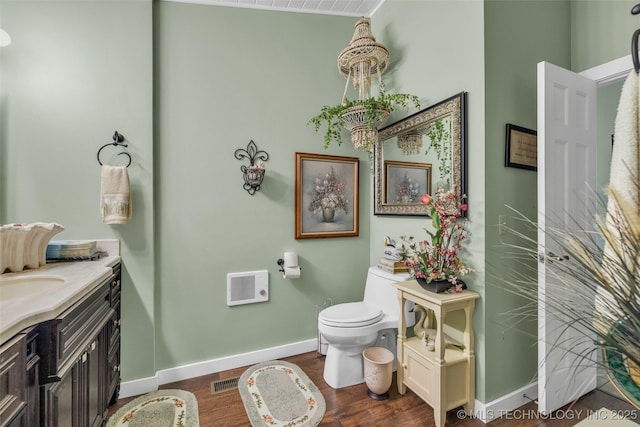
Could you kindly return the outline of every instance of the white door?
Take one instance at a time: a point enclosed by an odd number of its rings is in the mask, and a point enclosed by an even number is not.
[[[546,62],[540,62],[538,66],[538,251],[538,392],[539,410],[546,415],[596,388],[596,365],[587,360],[596,356],[594,351],[588,352],[586,360],[584,351],[593,347],[593,341],[587,330],[579,331],[563,308],[564,304],[585,304],[584,298],[579,298],[562,283],[567,277],[559,276],[554,268],[561,262],[565,262],[564,255],[554,240],[550,238],[551,230],[558,229],[576,232],[578,228],[593,229],[594,215],[591,196],[596,185],[596,82],[587,78]],[[592,313],[592,308],[586,307],[583,312]],[[593,298],[586,303],[593,305]]]

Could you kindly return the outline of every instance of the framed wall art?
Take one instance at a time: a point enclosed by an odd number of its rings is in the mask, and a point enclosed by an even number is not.
[[[384,203],[391,204],[420,204],[420,197],[424,194],[431,194],[432,166],[430,163],[422,163],[384,160],[384,174],[385,178],[384,193]]]
[[[394,194],[394,175],[387,176],[387,172],[394,174],[399,171],[401,180],[408,169],[400,165],[404,162],[416,165],[414,171],[421,174],[420,180],[423,184],[428,179],[428,190],[420,194],[435,192],[439,189],[454,191],[460,198],[467,193],[467,178],[466,153],[467,149],[466,110],[466,92],[461,92],[400,120],[384,128],[379,131],[379,141],[374,147],[374,215],[410,216],[429,216],[429,208],[425,205],[411,201],[402,201],[407,196]],[[466,216],[469,211],[460,211],[461,216]]]
[[[506,131],[505,166],[531,170],[537,170],[537,131],[510,124],[506,124]]]
[[[359,215],[359,158],[305,153],[295,153],[295,239],[339,237],[353,237],[359,235],[358,221]]]

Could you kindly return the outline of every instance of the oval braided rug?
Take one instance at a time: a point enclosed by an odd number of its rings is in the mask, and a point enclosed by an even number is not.
[[[239,379],[238,386],[247,414],[253,426],[295,427],[304,426],[317,426],[323,418],[326,408],[325,400],[316,386],[297,365],[283,361],[268,361],[253,366],[245,371]]]
[[[197,400],[193,394],[184,390],[172,389],[164,389],[143,395],[126,404],[110,417],[107,423],[107,427],[127,426],[132,427],[199,427],[199,420]]]

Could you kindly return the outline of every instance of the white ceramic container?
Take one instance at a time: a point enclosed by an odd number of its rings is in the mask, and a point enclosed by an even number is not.
[[[22,224],[18,223],[2,225],[0,227],[0,274],[7,272],[18,272],[28,268],[37,268],[46,264],[46,250],[48,243],[54,235],[65,229],[62,225],[55,223],[48,223],[39,222],[30,224]]]

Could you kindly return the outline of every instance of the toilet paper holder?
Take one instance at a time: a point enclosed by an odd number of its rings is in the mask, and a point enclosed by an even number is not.
[[[279,258],[277,261],[277,265],[280,267],[278,271],[282,273],[284,273],[285,272],[284,267],[285,262],[283,258]],[[301,271],[302,268],[298,266],[298,267]]]

